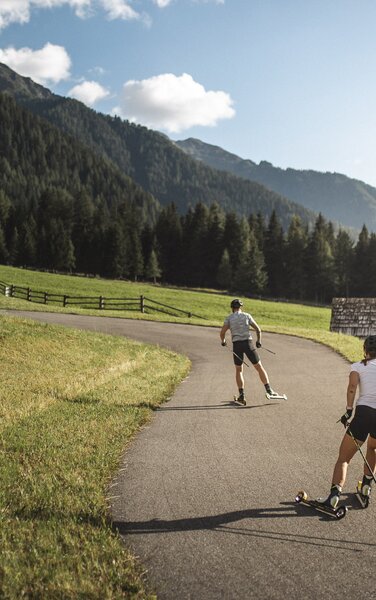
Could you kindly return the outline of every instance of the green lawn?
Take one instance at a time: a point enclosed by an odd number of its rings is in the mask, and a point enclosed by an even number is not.
[[[143,424],[149,421],[153,409],[171,395],[176,386],[189,370],[189,360],[162,349],[114,337],[43,325],[0,316],[0,408],[0,597],[12,600],[24,598],[47,599],[91,599],[150,598],[144,588],[141,567],[124,547],[119,536],[112,531],[108,516],[109,484],[117,469],[125,447]]]

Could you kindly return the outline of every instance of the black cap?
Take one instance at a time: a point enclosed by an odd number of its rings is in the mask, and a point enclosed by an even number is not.
[[[233,299],[231,302],[231,308],[239,308],[244,305],[243,304],[241,300],[239,299]]]

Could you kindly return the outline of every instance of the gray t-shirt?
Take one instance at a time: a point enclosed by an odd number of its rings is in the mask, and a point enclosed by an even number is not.
[[[252,339],[252,336],[249,327],[254,322],[252,317],[249,313],[238,311],[227,316],[223,324],[229,326],[231,333],[233,342],[245,340]]]

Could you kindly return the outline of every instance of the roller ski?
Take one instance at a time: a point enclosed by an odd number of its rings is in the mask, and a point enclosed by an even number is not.
[[[328,500],[318,499],[316,500],[308,498],[308,494],[304,491],[299,491],[295,498],[295,502],[302,505],[308,506],[333,518],[339,520],[345,517],[348,511],[347,507],[343,505],[337,506],[338,502],[333,506],[330,502],[330,496]]]
[[[243,406],[247,405],[246,404],[246,401],[244,396],[245,395],[241,393],[239,396],[234,395],[233,400],[234,402]]]
[[[266,391],[265,395],[268,400],[287,400],[287,398],[286,394],[280,394],[271,389],[270,391]]]
[[[371,489],[370,479],[364,477],[362,481],[358,481],[356,489],[356,497],[360,504],[363,509],[368,508],[370,499]]]

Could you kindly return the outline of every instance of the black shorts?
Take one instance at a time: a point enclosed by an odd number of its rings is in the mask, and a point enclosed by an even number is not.
[[[368,435],[376,439],[376,409],[365,405],[356,406],[355,415],[350,424],[349,429],[354,437],[358,440],[363,442],[367,439]]]
[[[237,366],[241,366],[243,362],[244,353],[253,365],[257,364],[260,360],[259,356],[255,347],[253,344],[252,340],[244,340],[238,341],[233,342],[234,364]]]

